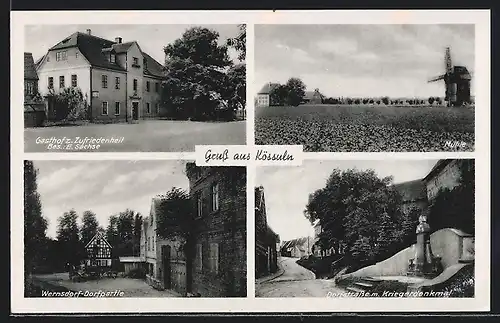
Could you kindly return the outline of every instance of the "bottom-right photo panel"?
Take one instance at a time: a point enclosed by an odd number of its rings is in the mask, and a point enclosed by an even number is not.
[[[305,160],[301,166],[269,166],[257,167],[255,194],[255,257],[256,297],[474,297],[475,164],[473,159],[411,160]]]

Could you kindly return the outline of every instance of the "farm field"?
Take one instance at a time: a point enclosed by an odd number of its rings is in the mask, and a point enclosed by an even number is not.
[[[474,151],[474,107],[453,108],[443,107],[419,106],[409,107],[361,105],[323,105],[304,105],[296,107],[260,107],[255,110],[255,144],[260,145],[303,145],[306,152],[404,152],[419,151],[423,152],[442,151]]]

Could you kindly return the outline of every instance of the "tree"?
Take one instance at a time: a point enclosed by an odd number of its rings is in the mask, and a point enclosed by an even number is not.
[[[97,234],[99,226],[96,216],[92,211],[89,210],[84,212],[82,216],[82,226],[80,231],[82,244],[83,243],[85,245]]]
[[[187,287],[188,292],[191,292],[190,277],[193,266],[193,259],[195,255],[195,242],[193,229],[194,225],[194,218],[193,205],[188,194],[185,190],[174,187],[164,195],[158,208],[157,217],[157,234],[164,239],[180,239],[183,245],[183,249],[186,256],[186,269],[188,286]]]
[[[363,104],[368,104],[369,102],[370,101],[366,98],[363,99]]]
[[[63,254],[61,256],[65,261],[67,263],[74,266],[79,265],[81,260],[83,259],[84,253],[83,246],[79,238],[80,234],[79,229],[77,222],[78,216],[75,210],[71,209],[69,212],[65,212],[62,216],[58,218],[57,234],[57,238],[58,242],[61,246]]]
[[[108,224],[106,230],[106,240],[110,243],[113,248],[116,248],[119,244],[118,222],[118,216],[116,215],[111,215],[108,220]]]
[[[133,210],[127,209],[119,214],[116,221],[116,226],[118,237],[118,242],[115,253],[119,256],[132,256],[134,253],[134,232],[135,216],[136,214]]]
[[[25,160],[24,163],[24,250],[25,254],[24,265],[25,278],[35,271],[39,265],[41,265],[44,260],[45,252],[46,232],[48,224],[46,219],[42,216],[42,207],[39,194],[37,190],[37,177],[38,173],[32,161]]]
[[[387,96],[382,98],[382,102],[386,105],[390,104],[389,103],[389,99]]]
[[[374,104],[374,100],[372,99],[370,99],[369,102],[370,104]]]
[[[302,81],[302,80],[298,78],[292,77],[287,82],[285,86],[286,86],[287,92],[287,104],[293,106],[297,106],[301,103],[302,103],[305,93],[306,86],[305,85]]]
[[[270,106],[282,106],[286,104],[288,93],[287,87],[285,85],[279,84],[271,89],[269,97],[270,102]]]
[[[70,121],[79,120],[84,120],[89,118],[89,110],[88,97],[81,92],[80,88],[70,87],[65,89],[59,93],[55,93],[52,89],[49,93],[49,99],[54,103],[55,119],[60,121],[61,120],[66,120]]]
[[[354,100],[354,104],[358,105],[362,102],[359,101],[361,100],[357,98]]]
[[[319,220],[323,233],[320,237],[321,242],[328,247],[332,247],[336,244],[346,245],[348,250],[355,251],[358,256],[352,256],[357,261],[366,262],[381,258],[394,250],[386,245],[395,241],[401,228],[397,224],[402,217],[400,207],[401,196],[391,185],[392,177],[378,178],[373,170],[364,171],[350,170],[342,171],[335,169],[328,179],[325,187],[314,192],[310,197],[304,213],[307,219],[312,223]],[[385,246],[378,248],[378,244],[388,242]]]
[[[245,24],[242,24],[238,25],[239,30],[239,34],[234,38],[229,38],[227,41],[227,46],[233,47],[237,52],[238,50],[238,58],[241,62],[242,61],[246,59],[246,26]]]
[[[228,80],[227,88],[229,93],[225,96],[229,98],[228,103],[229,101],[230,113],[234,112],[238,108],[244,108],[246,104],[246,64],[239,64],[230,68],[227,75],[228,77],[227,82]]]
[[[428,101],[431,106],[434,102],[435,100],[435,98],[434,97],[429,97]]]
[[[137,213],[135,216],[134,221],[133,231],[134,241],[134,255],[139,255],[140,253],[140,240],[142,232],[142,229],[143,219],[141,214]]]
[[[436,98],[436,103],[439,105],[443,104],[442,103],[442,99],[439,97]]]
[[[166,58],[165,68],[166,72],[166,80],[163,86],[162,97],[171,117],[186,119],[215,119],[217,109],[220,105],[222,97],[227,100],[231,99],[227,92],[228,77],[225,72],[232,64],[229,58],[226,45],[218,45],[219,32],[200,27],[194,27],[185,31],[181,38],[164,47]]]

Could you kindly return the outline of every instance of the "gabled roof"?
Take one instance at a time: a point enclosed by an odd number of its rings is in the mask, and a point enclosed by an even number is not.
[[[98,238],[103,240],[111,249],[112,247],[101,232],[97,232],[95,236],[85,245],[85,249],[86,248],[93,243],[94,240],[98,239]]]
[[[153,76],[158,77],[163,77],[165,76],[164,67],[147,53],[143,52],[144,57],[146,61],[146,63],[144,67],[144,74]]]
[[[24,78],[27,79],[38,80],[38,76],[36,70],[34,61],[33,57],[31,53],[24,52]]]
[[[401,183],[395,184],[394,187],[399,193],[402,196],[403,202],[422,200],[427,198],[426,191],[425,183],[420,179],[417,180],[409,181]]]
[[[306,91],[305,90],[304,99],[308,99],[309,100],[313,99],[315,95],[319,95],[322,99],[323,97],[323,96],[320,92],[316,91]]]
[[[133,44],[138,44],[134,41],[123,43],[119,43],[84,33],[76,32],[66,38],[49,49],[49,51],[75,47],[77,47],[86,58],[92,66],[107,68],[120,71],[126,71],[119,64],[110,62],[106,54],[112,52],[119,54],[126,53]],[[139,49],[143,55],[146,63],[145,65],[144,74],[159,77],[163,77],[163,66],[146,53],[142,51],[139,46]]]
[[[277,83],[273,83],[269,82],[271,83],[266,83],[258,93],[259,94],[270,94],[271,91],[275,88],[281,84]]]

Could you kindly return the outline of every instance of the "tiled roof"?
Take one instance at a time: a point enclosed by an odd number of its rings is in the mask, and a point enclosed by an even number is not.
[[[24,55],[24,77],[25,79],[29,79],[38,80],[38,78],[32,53],[29,53],[25,52]]]
[[[313,99],[315,94],[316,94],[316,91],[305,91],[304,98],[304,99],[308,99],[309,100]],[[319,96],[322,97],[321,93],[318,92]]]
[[[143,52],[144,58],[145,56],[146,63],[144,71],[145,74],[157,77],[163,77],[165,76],[164,67],[147,53]]]
[[[279,85],[278,83],[266,83],[258,93],[259,94],[270,94],[271,91]]]
[[[136,42],[134,41],[119,44],[113,41],[105,39],[84,33],[76,32],[52,47],[50,50],[58,50],[66,48],[77,47],[87,59],[92,66],[107,68],[122,71],[126,71],[117,63],[113,63],[109,61],[104,53],[106,52],[113,51],[118,54],[122,53],[126,53],[129,48]],[[144,74],[159,77],[164,76],[163,70],[163,66],[146,53],[142,52],[145,58],[146,64]]]
[[[409,181],[401,183],[395,184],[394,187],[400,194],[403,198],[403,202],[415,201],[417,200],[426,199],[426,190],[425,183],[420,179],[417,180]]]

